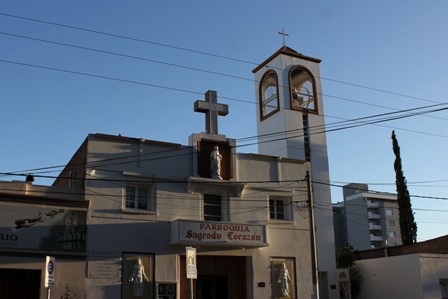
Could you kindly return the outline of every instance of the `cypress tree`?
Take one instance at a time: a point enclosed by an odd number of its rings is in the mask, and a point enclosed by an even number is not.
[[[409,192],[408,192],[406,179],[403,174],[400,153],[400,148],[397,141],[394,130],[392,133],[392,137],[393,149],[395,156],[394,168],[396,175],[396,181],[397,199],[399,210],[399,218],[401,236],[403,245],[407,245],[412,244],[417,242],[417,227],[412,209]]]

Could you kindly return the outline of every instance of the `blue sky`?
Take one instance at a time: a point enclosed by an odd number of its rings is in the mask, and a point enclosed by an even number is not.
[[[114,1],[1,1],[0,6],[0,91],[1,98],[0,125],[3,142],[0,148],[0,172],[10,172],[66,164],[89,133],[104,133],[187,144],[189,134],[204,131],[204,116],[193,112],[193,103],[208,90],[217,90],[220,102],[230,105],[230,114],[219,120],[219,132],[235,139],[256,135],[255,87],[251,70],[282,46],[282,37],[276,33],[284,28],[289,35],[285,42],[288,46],[306,55],[322,59],[321,68],[326,123],[447,102],[448,39],[446,35],[448,2],[439,0],[424,3],[419,1],[307,1]],[[395,192],[391,132],[394,128],[400,145],[404,171],[410,193],[422,197],[413,197],[412,201],[418,226],[418,241],[448,234],[448,181],[446,151],[448,147],[447,111],[384,123],[327,133],[331,183],[341,185],[351,182],[369,183],[371,190]],[[342,188],[334,187],[331,194],[334,202],[342,199]],[[256,152],[256,147],[240,147],[241,151]],[[22,179],[3,175],[2,180]],[[39,179],[37,183],[52,183]]]

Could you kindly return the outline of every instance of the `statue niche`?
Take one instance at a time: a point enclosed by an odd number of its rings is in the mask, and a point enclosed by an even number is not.
[[[215,179],[220,180],[229,180],[231,177],[231,150],[230,146],[228,142],[219,142],[208,140],[201,140],[199,143],[198,168],[198,174],[202,177]]]

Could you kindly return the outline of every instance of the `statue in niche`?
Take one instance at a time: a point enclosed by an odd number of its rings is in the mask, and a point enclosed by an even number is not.
[[[279,284],[280,288],[281,296],[285,297],[289,297],[289,283],[291,283],[291,279],[285,263],[282,263],[279,272],[279,276],[277,282]]]
[[[144,282],[148,282],[149,280],[146,275],[144,269],[144,267],[142,263],[140,258],[138,258],[133,268],[133,272],[130,279],[129,278],[129,282],[133,282],[133,293],[134,297],[140,297],[140,298],[144,296]]]
[[[211,174],[211,178],[216,179],[222,180],[221,173],[221,166],[222,156],[219,152],[219,149],[217,145],[215,145],[213,150],[210,155],[210,162],[211,162],[210,166]]]

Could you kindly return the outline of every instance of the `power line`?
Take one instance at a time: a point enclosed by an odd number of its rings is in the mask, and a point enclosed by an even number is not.
[[[83,180],[90,181],[102,181],[107,182],[136,183],[140,183],[144,182],[153,183],[188,183],[188,180],[165,179],[161,180],[151,179],[127,180],[117,179],[113,179],[95,178],[91,179],[87,178],[83,178]],[[265,181],[242,181],[237,183],[252,184],[280,183],[290,183],[304,181],[304,179],[300,180],[293,180],[271,181],[273,180]],[[437,200],[448,200],[447,197],[434,196],[422,195],[411,195],[409,196],[416,198],[423,198]],[[330,183],[325,183],[321,181],[312,180],[313,184],[323,185],[342,188],[347,187]],[[50,176],[36,175],[36,177],[57,179],[55,178],[66,179],[75,179],[73,178],[57,176]],[[376,191],[372,190],[365,191],[376,194],[397,195],[393,193]],[[4,173],[0,173],[1,175],[16,176],[25,176],[25,174]],[[198,182],[201,184],[207,184],[207,182]],[[330,202],[327,206],[333,206]],[[429,212],[431,210],[425,209]],[[276,186],[280,188],[282,186]]]
[[[192,183],[186,179],[153,179],[149,178],[129,180],[118,179],[100,178],[82,178],[82,180],[89,181],[117,182],[128,183],[141,183],[145,182],[152,183],[168,183],[172,184],[176,183],[183,184],[187,184]],[[300,180],[285,180],[277,181],[273,180],[255,181],[238,181],[238,183],[245,184],[250,184],[285,183],[294,183],[304,181],[304,179]],[[60,176],[37,175],[33,175],[36,177],[43,178],[55,178],[77,180],[81,180],[81,178],[66,177]],[[205,185],[210,184],[217,184],[213,181],[206,181],[196,182],[195,180],[194,184],[201,184]],[[5,173],[0,172],[1,175],[14,176],[26,176],[25,174]],[[220,181],[220,183],[224,185],[231,185],[235,183],[232,181],[225,181]]]
[[[217,58],[249,64],[253,64],[253,63],[243,60],[228,57],[220,55],[192,49],[171,45],[138,38],[132,37],[111,33],[85,28],[47,21],[15,15],[0,12],[0,15],[29,21],[41,23],[49,25],[71,29],[102,35],[117,38],[138,42],[148,44],[184,51],[185,51]]]
[[[448,212],[448,210],[438,209],[417,208],[415,208],[413,207],[412,209],[417,211],[428,212],[439,212],[444,213]],[[346,201],[342,203],[343,206],[356,207],[368,207],[364,204],[356,203],[353,203],[349,201]],[[397,204],[396,208],[395,206],[388,206],[387,209],[390,209],[398,211],[399,209]],[[350,214],[360,216],[365,216],[364,214],[360,214],[351,212],[348,213]],[[327,205],[321,204],[316,204],[316,205],[321,207],[325,207]],[[378,218],[382,220],[386,220],[388,218],[382,217]],[[330,205],[334,207],[334,204],[330,204]]]
[[[345,82],[339,80],[335,80],[326,78],[322,78],[324,79],[339,83],[346,84],[358,87],[375,90],[376,91],[384,92],[384,90],[379,89],[366,86],[361,86],[356,84]],[[427,99],[418,98],[397,93],[393,92],[392,93],[392,94],[401,96],[405,96],[418,99],[427,100]],[[138,57],[126,55],[122,55],[126,57],[136,58],[139,59]],[[250,79],[234,76],[237,78],[246,80],[250,80]],[[81,48],[98,51],[94,49],[83,47],[78,47]],[[104,53],[113,54],[117,54],[112,52],[103,51]],[[58,43],[54,42],[54,43],[68,46],[68,44]],[[148,61],[160,63],[159,61],[149,60]],[[196,68],[190,68],[192,69],[202,71],[204,71]],[[212,73],[224,75],[222,73],[214,72]],[[348,100],[353,101],[355,100],[347,99],[346,98],[343,100]],[[437,135],[437,136],[441,137],[445,137],[447,136]],[[43,41],[45,40],[39,39],[34,39],[37,40]],[[171,64],[171,65],[180,67],[177,65]],[[96,31],[90,31],[92,32],[99,33]],[[118,37],[122,37],[123,39],[123,36],[116,36]],[[18,37],[20,37],[17,35],[13,35]],[[50,22],[50,23],[54,25],[55,24]],[[34,20],[32,21],[38,21],[36,20],[32,19]],[[157,86],[151,85],[155,87]],[[156,87],[160,87],[162,86],[158,86]],[[201,93],[197,93],[195,94],[199,94]],[[325,96],[329,96],[331,95],[327,95]],[[360,101],[356,101],[354,102],[358,102]],[[388,107],[384,107],[382,108],[386,108]],[[425,134],[429,134],[431,133],[427,133]],[[23,36],[19,36],[22,37],[23,39]],[[338,98],[342,99],[341,97]],[[10,16],[12,15],[7,15]],[[72,46],[74,45],[69,45]],[[168,45],[163,45],[166,46]]]
[[[34,22],[70,29],[107,36],[117,38],[164,47],[208,56],[241,63],[257,66],[259,63],[241,59],[234,58],[227,56],[215,54],[207,52],[163,43],[132,37],[86,28],[48,21],[32,18],[0,12],[1,17],[2,16],[24,20]],[[403,97],[434,103],[439,103],[439,102],[420,97],[417,97],[396,92],[354,83],[323,77],[318,77],[320,79],[336,83],[374,91],[393,95]]]
[[[153,59],[146,58],[120,53],[88,47],[71,44],[32,37],[10,33],[0,31],[0,34],[13,37],[35,41],[57,45],[67,47],[89,51],[97,53],[106,54],[114,56],[126,58],[148,62],[179,68],[191,70],[205,73],[223,76],[246,81],[254,82],[255,80],[248,78],[243,77],[209,70],[177,64],[162,61]]]
[[[116,165],[123,164],[134,163],[138,161],[138,159],[136,160],[117,162],[119,160],[123,160],[135,158],[140,157],[139,155],[133,155],[131,156],[121,157],[89,162],[89,167],[96,167]],[[149,161],[153,160],[173,158],[177,157],[195,155],[195,152],[188,152],[186,153],[176,153],[175,155],[161,156],[154,158],[145,159],[142,161]],[[270,140],[261,141],[258,143],[268,142],[272,142],[285,139],[294,138],[302,136],[303,135],[293,135],[295,136],[284,137],[276,139]],[[416,110],[435,106],[439,106],[441,104],[436,104],[438,105],[434,105],[411,109],[403,110],[403,112],[408,112]],[[373,118],[379,116],[383,116],[387,114],[382,114],[375,116],[369,116],[363,119],[367,119]],[[341,127],[337,128],[337,130],[345,129],[355,127],[351,125],[352,126]],[[43,170],[46,168],[38,168],[38,169],[23,171],[24,172],[31,172],[37,170]],[[331,129],[318,132],[319,134],[324,132],[328,132],[336,129]],[[151,153],[148,155],[158,155],[164,152]],[[117,161],[110,164],[101,164],[104,162],[108,162],[111,161]],[[83,168],[88,166],[83,163],[78,163]],[[414,114],[409,114],[402,117],[408,117],[416,115]],[[313,126],[310,135],[315,134]],[[12,175],[15,173],[3,173],[3,175]],[[58,167],[58,166],[52,166],[47,169],[53,169]],[[178,149],[173,150],[169,149],[168,152],[174,151],[178,152]],[[391,113],[387,113],[388,115],[392,114],[396,114],[396,111]],[[359,118],[353,121],[358,121],[363,120]],[[368,123],[362,123],[357,125],[364,125]],[[237,147],[246,146],[248,145],[240,145]],[[428,111],[423,112],[428,114]],[[321,126],[317,126],[318,128],[323,127]],[[448,109],[446,108],[440,108],[443,109]],[[284,135],[283,131],[281,134]],[[75,164],[71,166],[76,166]],[[64,167],[62,165],[60,167]]]
[[[19,65],[29,67],[61,72],[72,74],[85,76],[116,81],[124,83],[128,83],[163,89],[180,92],[188,93],[198,95],[202,95],[202,93],[194,91],[166,86],[130,80],[106,76],[102,75],[98,75],[82,72],[75,71],[64,69],[45,66],[0,59],[0,63],[1,62]],[[390,121],[412,116],[423,115],[429,113],[441,111],[446,109],[440,109],[423,113],[411,114],[407,116],[403,116],[395,118],[380,120],[372,122],[361,123],[350,127],[346,127],[336,128],[329,130],[325,130],[317,133],[322,133],[326,132],[337,131],[344,129],[367,125],[376,125],[381,122]],[[243,102],[254,104],[253,102],[243,100],[235,98],[220,96],[222,98],[227,99],[232,101]],[[412,132],[436,136],[439,137],[448,138],[448,136],[440,135],[433,134],[425,132],[420,132],[412,130]],[[352,120],[348,120],[339,122],[340,123],[348,122],[356,120],[361,120],[365,118],[369,118],[372,116],[368,116]],[[245,146],[249,146],[264,142],[260,141],[256,143],[252,143],[241,145],[241,147]],[[389,114],[400,113],[407,110],[398,110]],[[409,110],[422,109],[420,108],[413,108]],[[299,136],[293,136],[290,138],[301,137]],[[267,142],[277,141],[278,140],[266,141]],[[251,137],[246,137],[242,140],[250,138]],[[279,134],[284,134],[284,132],[280,132]],[[331,124],[326,126],[328,127],[333,124]],[[257,136],[252,138],[258,138]]]
[[[182,65],[151,59],[126,54],[103,50],[97,49],[65,43],[53,41],[37,38],[10,33],[4,32],[0,32],[0,34],[35,41],[68,47],[84,50],[121,57],[143,61],[169,66],[191,70],[201,72],[228,77],[236,79],[248,81],[252,82],[257,83],[257,81],[253,79],[243,77],[224,73],[220,72],[201,69],[199,68]],[[362,101],[351,99],[344,97],[337,96],[326,94],[319,94],[325,97],[328,97],[351,102],[392,110],[399,110],[397,109],[381,105],[371,103],[367,103]],[[434,116],[428,116],[430,117],[443,120],[448,120],[448,119]],[[247,101],[247,103],[254,104],[253,102]],[[436,103],[438,102],[432,101],[430,101]]]
[[[448,109],[447,107],[418,112],[413,112],[416,111],[440,106],[443,104],[436,104],[427,106],[402,110],[400,111],[378,114],[335,123],[326,125],[331,129],[325,129],[320,131],[316,131],[321,128],[325,128],[325,125],[314,126],[310,128],[310,135],[319,134],[362,126],[364,125],[387,121],[429,113]],[[250,145],[289,139],[294,138],[302,137],[303,133],[287,136],[287,134],[298,132],[300,132],[300,129],[295,129],[285,132],[278,132],[270,134],[249,137],[238,139],[241,141],[249,141],[256,138],[261,139],[268,137],[274,137],[280,134],[280,138],[265,140],[259,140],[259,142],[240,145],[236,147],[241,147]],[[106,159],[89,162],[89,167],[97,167],[133,163],[139,161],[141,155],[133,155],[129,156]],[[165,152],[176,152],[176,155],[161,156],[153,158],[145,159],[142,161],[147,161],[172,158],[184,156],[188,156],[198,154],[193,151],[185,153],[178,153],[179,149],[172,149],[165,151],[161,151],[156,153],[144,154],[147,155],[159,155]],[[15,172],[32,172],[37,170],[54,169],[64,167],[64,165],[56,166],[45,167]],[[102,162],[116,161],[130,159],[135,158],[138,160],[132,160],[117,162],[110,164],[102,164]],[[83,163],[78,163],[82,168],[88,166]],[[408,113],[403,115],[396,116],[394,115],[400,113]],[[350,125],[349,122],[354,122],[356,125]],[[182,149],[193,149],[190,147],[185,147]],[[13,176],[13,171],[8,174]],[[372,119],[372,121],[366,121]]]
[[[164,196],[158,195],[152,200],[157,200],[157,206],[174,207],[179,207],[179,205],[164,203],[163,200],[166,199],[174,200],[178,199],[183,201],[187,200],[196,201],[200,199],[182,196]],[[115,195],[107,193],[96,192],[87,188],[85,189],[91,193],[82,192],[77,194],[80,196],[94,196],[105,197],[113,201],[120,203],[122,202],[123,195],[121,194]],[[231,208],[224,216],[230,216],[244,213],[248,213],[263,209],[267,209],[267,206],[264,205],[259,207],[237,208]],[[231,197],[227,198],[226,201],[230,202],[234,201],[239,203],[243,201],[257,203],[255,202],[266,203],[266,199],[257,199],[258,195],[251,198],[246,194],[245,198],[232,199]],[[77,195],[73,192],[68,192],[52,191],[48,190],[51,194],[70,195]],[[444,212],[448,212],[448,210],[417,209],[414,209],[419,211]],[[123,182],[134,182],[127,180],[107,180],[105,181],[115,185],[118,181]],[[315,208],[321,210],[329,211],[328,209],[322,208],[323,204],[315,203]],[[0,190],[9,192],[24,191],[16,189],[4,188]],[[286,205],[291,205],[299,203],[305,203],[306,199],[301,201],[292,201]],[[28,190],[28,194],[37,193],[42,194],[42,191],[36,190]],[[290,186],[296,191],[300,191],[300,186]],[[346,203],[347,206],[361,206],[360,204]],[[281,181],[284,182],[303,182],[304,180],[292,181]],[[354,215],[365,216],[360,214],[350,213]],[[283,188],[286,186],[278,186],[275,188]],[[123,185],[117,185],[121,189]],[[350,222],[356,222],[352,218]],[[390,207],[394,210],[399,208]],[[232,211],[241,210],[237,212],[229,212]],[[364,223],[357,223],[364,226]],[[260,192],[254,192],[255,195]],[[119,198],[121,200],[116,200],[115,198]],[[102,180],[100,179],[91,179],[94,180]],[[169,216],[169,214],[163,213]]]
[[[29,67],[42,69],[84,76],[102,79],[105,79],[120,82],[146,86],[156,88],[174,91],[187,93],[197,95],[202,95],[202,93],[200,92],[183,89],[155,84],[147,83],[107,76],[75,71],[64,69],[45,66],[26,63],[14,61],[0,59],[0,62],[18,65]],[[253,104],[255,103],[248,101],[230,97],[220,96],[220,98],[238,102],[243,102]],[[364,125],[372,124],[376,124],[379,122],[373,122],[371,123],[360,124],[353,127]],[[428,113],[422,113],[420,114],[411,115],[409,116],[423,115]],[[435,110],[430,112],[437,112],[445,109]],[[448,136],[438,135],[436,136],[448,138]],[[399,113],[406,110],[400,110],[395,112]],[[413,108],[409,110],[420,109],[420,108]],[[440,103],[436,105],[442,105],[446,103]],[[360,120],[367,117],[359,118],[357,119]],[[335,129],[331,131],[336,131],[341,129]],[[252,144],[247,144],[245,146],[254,145]],[[422,134],[428,134],[427,132]],[[400,117],[399,119],[405,117]],[[344,121],[339,122],[343,123]],[[390,119],[389,121],[394,119]]]
[[[154,84],[135,81],[131,80],[123,79],[101,75],[97,75],[83,72],[75,71],[59,68],[45,66],[26,63],[14,61],[0,59],[0,62],[17,65],[48,70],[53,71],[61,72],[71,74],[80,75],[90,77],[115,81],[120,82],[146,86],[168,90],[181,92],[198,95],[202,95],[202,93],[189,90]],[[229,99],[231,98],[226,98]]]
[[[409,195],[412,197],[419,198],[423,198],[439,200],[448,200],[448,197],[431,196],[417,195],[411,195],[413,194]],[[329,186],[333,187],[344,188],[345,186],[334,184],[329,182],[325,182],[321,181],[313,180],[313,183],[321,185]],[[367,191],[379,194],[393,195],[397,195],[396,194],[387,192],[381,192],[369,190]]]
[[[13,61],[4,60],[0,60],[1,61],[7,63],[11,63],[30,67],[47,69],[48,70],[64,72],[73,74],[93,77],[98,78],[118,81],[122,82],[148,86],[152,87],[172,90],[174,91],[185,92],[198,95],[202,93],[189,90],[174,88],[172,87],[153,84],[140,82],[129,80],[111,77],[80,72],[63,69],[44,66],[30,64]],[[109,54],[122,56],[130,58],[139,59],[154,62],[161,63],[163,62],[138,57],[106,51],[83,47],[71,45],[64,43],[55,42],[49,41],[45,41],[52,43],[60,45],[70,46],[83,49],[105,53]],[[244,102],[254,104],[253,102],[227,97],[221,97],[222,98],[227,99],[235,101]],[[412,131],[420,133],[432,135],[440,137],[448,138],[448,136],[439,135],[425,132]],[[13,36],[32,39],[33,40],[44,41],[46,40],[32,38],[11,34]],[[183,66],[167,63],[162,63],[179,67],[183,67]],[[188,68],[201,71],[205,71],[195,68],[186,67]],[[250,79],[234,76],[236,78],[250,80]],[[350,100],[346,98],[337,97],[335,98]],[[223,73],[213,72],[211,73],[217,74],[221,74]],[[351,100],[352,101],[363,103],[359,101]],[[224,74],[223,75],[229,76],[231,75]],[[332,116],[326,115],[330,118]],[[7,33],[0,33],[3,34],[9,34]]]
[[[407,185],[409,186],[418,187],[428,187],[435,188],[433,187],[441,188],[448,187],[448,186],[436,185],[422,185],[425,184],[435,183],[442,182],[448,182],[448,179],[438,179],[440,180],[435,180],[415,181],[410,181],[412,182],[407,181]],[[395,182],[391,183],[381,182],[365,182],[363,183],[367,185],[386,186],[395,186],[396,184]],[[336,184],[342,185],[346,185],[354,182],[350,182],[338,181],[333,180],[332,182]]]
[[[400,113],[409,112],[438,106],[443,104],[437,104],[435,105],[415,108],[392,112],[358,118],[331,124],[315,126],[310,128],[310,135],[319,134],[348,129],[366,125],[373,124],[405,118],[430,113],[446,110],[448,109],[448,107],[419,112],[415,112],[397,116],[383,117],[384,116],[394,115]],[[268,142],[272,142],[294,138],[303,137],[303,134],[300,129],[293,129],[288,131],[269,133],[271,134],[260,135],[239,139],[239,141],[249,141],[253,139],[274,138],[277,136],[282,136],[275,139],[271,139],[263,141],[259,141],[255,143],[245,144],[240,146],[246,146]],[[299,132],[299,135],[287,135],[295,132]],[[352,122],[355,123],[354,125],[348,124]],[[322,128],[323,130],[317,131]]]

